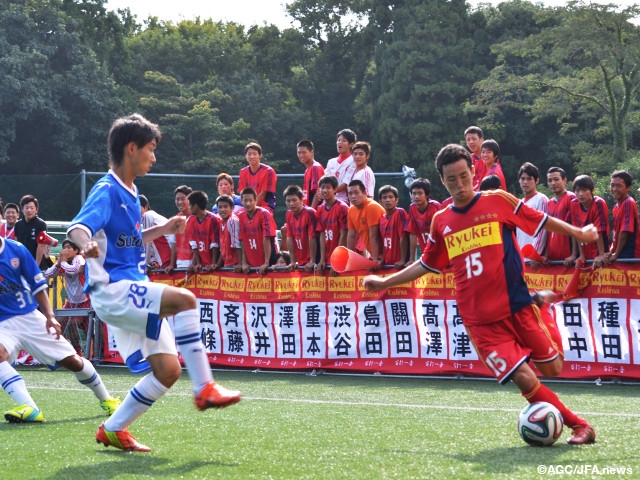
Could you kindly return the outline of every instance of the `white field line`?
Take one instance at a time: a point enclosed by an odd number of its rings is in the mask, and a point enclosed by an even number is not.
[[[332,405],[374,407],[397,408],[445,410],[493,412],[520,412],[521,409],[511,408],[480,407],[442,405],[418,404],[375,402],[357,402],[333,400],[306,399],[269,397],[243,396],[241,400],[246,401],[279,402],[307,404]],[[640,418],[640,413],[608,412],[591,412],[581,411],[576,413],[583,415],[591,415],[607,417],[611,417]],[[64,387],[38,386],[28,385],[29,390],[74,391],[87,392],[87,389],[78,387],[72,388]],[[173,396],[186,396],[191,397],[192,393],[176,391],[171,391],[166,395]],[[126,394],[126,391],[112,391],[112,394]]]

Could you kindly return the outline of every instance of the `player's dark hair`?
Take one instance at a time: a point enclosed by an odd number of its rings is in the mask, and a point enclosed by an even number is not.
[[[291,257],[289,252],[287,251],[282,251],[277,254],[273,263],[275,264],[281,258],[285,260],[286,265],[290,265],[291,263]]]
[[[14,209],[18,215],[20,211],[20,209],[17,204],[9,202],[5,206],[4,204],[4,209],[3,214],[5,213],[7,209]]]
[[[241,193],[241,198],[245,195],[252,195],[256,200],[257,196],[256,190],[250,187],[247,187],[243,189]]]
[[[32,195],[28,194],[23,196],[20,200],[20,206],[23,207],[28,203],[34,203],[37,210],[39,207],[39,203],[36,197]]]
[[[314,145],[310,140],[304,139],[298,142],[296,147],[299,148],[303,147],[308,149],[310,151],[314,151]]]
[[[422,178],[416,178],[411,184],[409,189],[410,193],[415,189],[423,189],[424,192],[427,197],[430,195],[431,187],[430,181],[428,179]]]
[[[231,196],[227,194],[224,194],[219,196],[216,199],[215,204],[219,206],[220,203],[228,203],[233,210],[234,206],[234,200]]]
[[[371,146],[369,142],[363,141],[358,141],[354,143],[354,144],[351,148],[351,150],[352,154],[355,150],[359,149],[364,151],[366,155],[370,155],[371,153]]]
[[[159,126],[149,121],[139,114],[133,114],[128,116],[119,118],[113,122],[108,135],[108,143],[109,163],[111,167],[116,167],[120,166],[124,158],[124,148],[133,141],[138,148],[142,148],[154,140],[159,143],[162,137]]]
[[[355,179],[356,180],[352,180],[348,185],[348,187],[358,186],[361,191],[365,193],[368,193],[364,184],[361,180]]]
[[[448,144],[440,150],[435,159],[435,166],[442,179],[443,175],[443,167],[450,164],[457,162],[460,160],[465,160],[470,170],[472,167],[472,161],[469,153],[463,146],[456,144]]]
[[[627,188],[631,186],[633,182],[633,178],[630,173],[625,170],[616,170],[611,174],[611,178],[619,178],[623,180]]]
[[[492,139],[488,139],[483,142],[481,146],[481,150],[483,149],[487,149],[491,150],[494,154],[496,161],[499,159],[500,153],[500,148],[498,142]]]
[[[79,252],[80,249],[79,248],[75,243],[68,239],[64,239],[62,243],[62,248],[63,248],[67,245],[68,245],[73,249]]]
[[[539,179],[539,172],[537,167],[531,163],[529,162],[525,162],[520,168],[518,172],[518,179],[520,178],[523,173],[524,173],[529,176],[534,178],[537,182]]]
[[[502,189],[501,181],[497,174],[492,174],[483,178],[480,184],[479,189],[480,191],[493,190]]]
[[[595,184],[593,180],[590,176],[586,175],[580,175],[574,179],[572,187],[574,192],[579,189],[587,189],[593,192],[595,188]]]
[[[356,142],[357,140],[357,135],[350,129],[341,129],[337,134],[336,138],[342,136],[351,144]]]
[[[262,147],[256,142],[251,142],[245,146],[244,151],[245,156],[246,154],[249,149],[253,149],[257,151],[258,151],[259,154],[262,155]]]
[[[208,203],[208,196],[205,192],[200,190],[196,190],[189,194],[187,198],[190,205],[196,205],[202,210],[206,210]]]
[[[338,185],[338,180],[336,176],[334,175],[324,175],[319,179],[318,184],[319,187],[323,185],[324,184],[330,184],[335,189],[337,189]]]
[[[192,188],[186,185],[181,185],[177,187],[176,187],[174,191],[174,198],[178,193],[182,193],[186,196],[188,196],[193,190]]]
[[[483,136],[483,132],[481,128],[476,126],[471,126],[466,129],[464,133],[464,137],[465,137],[469,134],[477,134],[480,139],[484,138]]]
[[[562,179],[567,179],[567,175],[565,170],[563,168],[559,167],[550,167],[547,172],[547,175],[553,173],[558,173],[560,174]]]
[[[302,200],[303,196],[303,192],[299,185],[290,185],[285,188],[285,189],[283,193],[283,196],[286,200],[286,197],[290,195],[294,195],[298,197],[298,198]]]
[[[399,194],[397,188],[391,185],[384,185],[379,189],[378,194],[378,200],[379,198],[380,200],[383,195],[388,193],[392,193],[397,200],[399,198]]]
[[[141,207],[146,208],[150,207],[149,201],[148,200],[146,196],[142,194],[139,195],[140,203]]]

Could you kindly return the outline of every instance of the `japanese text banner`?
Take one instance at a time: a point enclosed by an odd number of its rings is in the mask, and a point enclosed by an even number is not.
[[[453,275],[446,272],[442,275],[428,274],[411,283],[380,292],[369,292],[363,289],[362,280],[369,272],[357,271],[335,277],[297,272],[274,272],[265,276],[236,274],[228,272],[193,275],[185,286],[197,296],[201,320],[201,334],[212,365],[275,369],[323,369],[405,374],[493,376],[478,357],[457,311]],[[552,307],[563,339],[565,363],[561,378],[627,377],[640,379],[640,299],[640,266],[617,264],[614,268],[583,272],[580,279],[580,297],[557,303]],[[525,273],[531,290],[552,290],[561,295],[574,273],[574,268],[552,266]],[[151,280],[171,284],[184,284],[184,274],[157,274]],[[111,337],[105,348],[105,359],[118,360]],[[491,293],[488,289],[486,301],[491,301]]]

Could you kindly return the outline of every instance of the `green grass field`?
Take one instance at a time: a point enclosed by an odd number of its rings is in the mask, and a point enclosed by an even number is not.
[[[640,421],[639,385],[551,383],[565,403],[591,421],[598,435],[595,445],[567,446],[568,429],[556,445],[546,448],[528,447],[518,436],[515,419],[526,403],[513,384],[501,387],[495,381],[450,380],[370,376],[317,375],[231,371],[214,371],[215,378],[228,387],[241,389],[245,398],[237,405],[218,411],[197,412],[192,404],[191,384],[186,375],[130,429],[137,439],[153,448],[150,454],[124,452],[95,443],[94,434],[104,417],[94,397],[67,372],[28,367],[20,370],[46,418],[43,424],[0,424],[0,479],[120,479],[131,478],[318,479],[439,478],[473,479],[480,478],[638,478],[640,474]],[[137,379],[122,367],[98,368],[111,393],[122,398]],[[541,466],[564,470],[591,467],[589,475],[540,475]],[[0,412],[13,406],[9,396],[1,394]],[[603,474],[605,468],[627,468],[625,474]]]

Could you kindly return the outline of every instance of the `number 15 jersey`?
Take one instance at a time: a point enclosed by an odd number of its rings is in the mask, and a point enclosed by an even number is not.
[[[532,303],[528,288],[524,279],[524,262],[516,239],[515,230],[517,226],[529,234],[535,235],[542,229],[547,219],[547,215],[528,206],[511,194],[501,191],[478,192],[472,202],[463,209],[458,209],[452,205],[438,212],[433,218],[429,240],[421,261],[424,267],[438,273],[450,263],[454,274],[458,311],[466,326],[490,323],[503,319]]]

